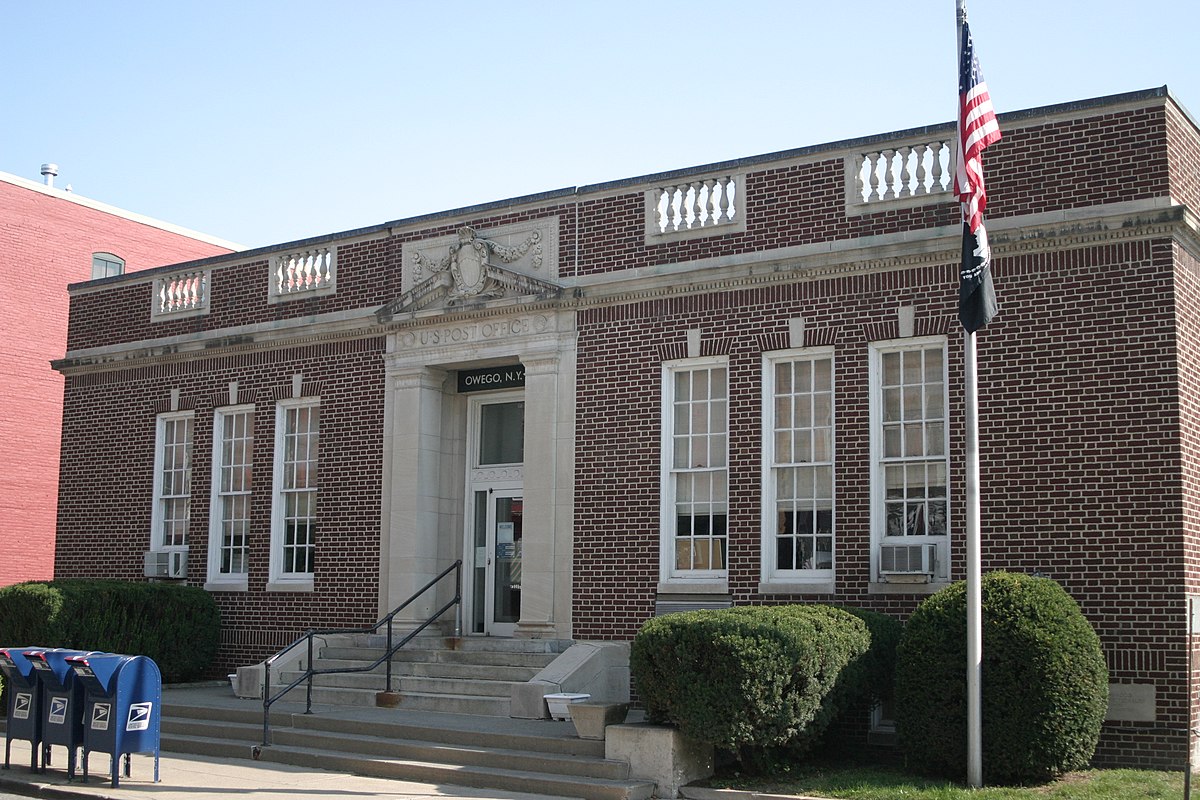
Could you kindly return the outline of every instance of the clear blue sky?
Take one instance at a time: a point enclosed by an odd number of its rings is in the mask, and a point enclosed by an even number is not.
[[[94,199],[254,247],[274,244],[483,202],[949,121],[956,99],[954,0],[861,0],[854,2],[584,0],[340,0],[0,1],[0,29],[4,30],[0,170],[36,180],[43,161],[60,164],[59,184]],[[1096,0],[967,0],[978,53],[998,112],[1168,85],[1185,106],[1200,113],[1200,61],[1194,53],[1200,6],[1193,0],[1135,3]]]

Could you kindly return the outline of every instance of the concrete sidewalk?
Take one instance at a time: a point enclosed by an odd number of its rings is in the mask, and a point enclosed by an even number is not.
[[[355,798],[402,798],[409,800],[460,798],[478,800],[546,800],[546,796],[364,777],[319,770],[311,770],[270,763],[170,753],[161,753],[159,766],[160,782],[153,782],[154,758],[149,755],[132,755],[131,777],[120,776],[120,788],[112,788],[109,776],[109,757],[105,754],[93,754],[89,761],[90,777],[85,784],[78,774],[74,781],[67,781],[64,748],[53,747],[51,765],[44,774],[32,774],[29,769],[30,751],[28,742],[13,739],[11,769],[0,771],[0,791],[46,798],[110,798],[114,800],[225,800],[232,797],[319,800],[351,800]]]
[[[44,774],[32,774],[29,769],[29,742],[13,739],[11,769],[0,771],[0,792],[66,800],[223,800],[234,797],[279,800],[298,798],[305,800],[360,800],[398,798],[405,800],[547,800],[547,795],[509,792],[365,777],[320,770],[312,770],[270,763],[169,753],[160,755],[160,782],[153,782],[153,756],[132,755],[130,778],[121,776],[119,788],[114,789],[108,776],[109,758],[104,754],[94,754],[89,762],[90,777],[85,784],[78,775],[74,781],[67,780],[63,748],[54,747],[52,764]],[[683,786],[680,796],[689,800],[824,800],[819,798],[774,795]]]

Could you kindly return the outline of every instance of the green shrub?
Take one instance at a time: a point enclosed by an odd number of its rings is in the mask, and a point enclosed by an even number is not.
[[[220,615],[214,600],[202,589],[175,584],[105,580],[63,580],[46,583],[28,583],[0,588],[0,643],[16,646],[60,647],[147,656],[157,662],[165,682],[181,682],[203,677],[215,655],[219,641]]]
[[[1000,784],[1040,781],[1086,765],[1094,753],[1107,705],[1108,676],[1098,637],[1075,603],[1057,583],[1049,579],[995,571],[982,577],[982,757],[985,783]],[[921,604],[908,621],[896,657],[896,717],[898,736],[913,768],[960,780],[966,775],[966,586],[960,582],[938,592]]]
[[[823,705],[845,667],[867,651],[869,644],[868,626],[851,614],[826,606],[745,607],[673,614],[652,619],[640,630],[631,647],[631,675],[651,721],[675,724],[684,734],[733,752],[744,760],[752,749],[812,742],[830,721],[833,711]]]
[[[842,606],[841,608],[859,618],[866,624],[870,637],[870,648],[864,656],[852,663],[847,672],[854,670],[856,674],[853,678],[854,692],[847,700],[854,702],[861,699],[873,704],[892,701],[894,694],[896,651],[905,627],[900,621],[886,614],[849,606]]]

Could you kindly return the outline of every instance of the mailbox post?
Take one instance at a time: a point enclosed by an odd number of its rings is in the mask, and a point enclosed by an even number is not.
[[[105,752],[111,755],[111,781],[114,788],[119,786],[119,763],[121,754],[125,756],[125,777],[130,776],[130,754],[135,753],[154,753],[154,781],[159,782],[160,735],[161,725],[161,675],[156,663],[148,657],[111,654],[79,654],[67,659],[85,694],[83,709],[83,778],[87,780],[89,754],[94,751]]]
[[[4,769],[10,769],[11,740],[15,739],[28,740],[31,746],[31,772],[38,772],[38,754],[42,741],[42,723],[39,688],[32,663],[24,655],[25,648],[0,648],[0,668],[7,682],[6,727],[6,739]]]
[[[82,746],[83,721],[82,716],[83,688],[81,683],[76,682],[74,674],[66,660],[69,656],[84,655],[84,651],[54,648],[50,649],[31,649],[24,652],[25,657],[32,663],[33,671],[40,685],[41,703],[41,729],[43,753],[43,768],[50,763],[50,746],[61,745],[67,748],[68,756],[67,767],[68,779],[74,779],[77,749]]]

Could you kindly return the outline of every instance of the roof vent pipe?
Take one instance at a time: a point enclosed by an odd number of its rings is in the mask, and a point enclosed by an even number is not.
[[[41,165],[41,175],[43,176],[45,185],[49,187],[53,187],[55,178],[58,174],[58,165],[53,163],[45,163]]]

